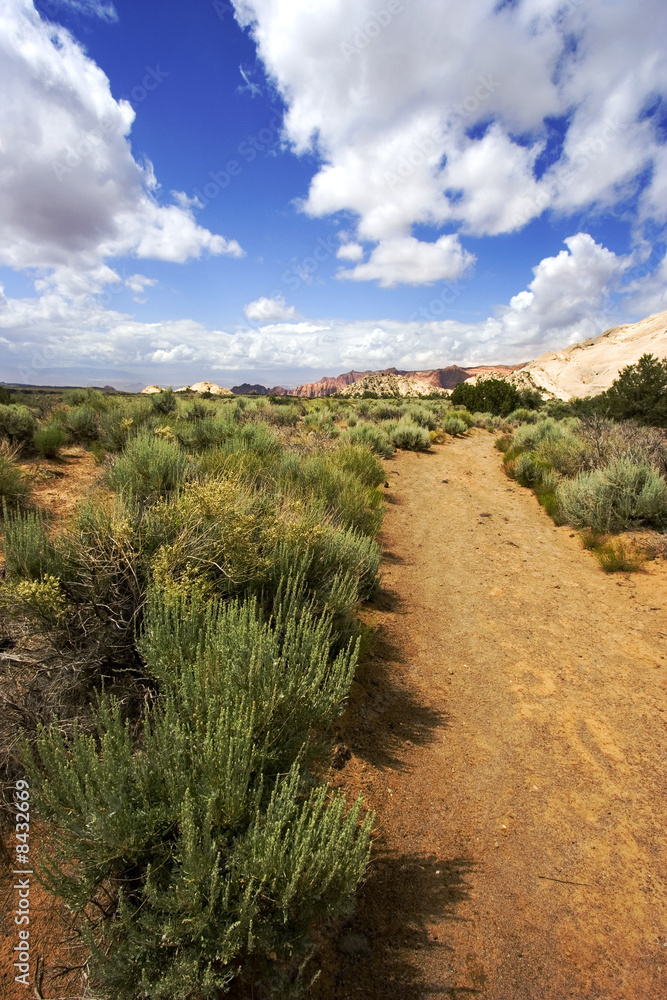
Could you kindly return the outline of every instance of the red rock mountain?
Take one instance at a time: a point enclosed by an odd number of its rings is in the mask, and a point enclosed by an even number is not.
[[[452,389],[461,382],[472,376],[492,372],[502,376],[520,369],[525,365],[506,366],[502,365],[465,368],[452,365],[447,367],[421,371],[399,370],[393,367],[379,371],[351,371],[335,377],[325,377],[316,382],[304,384],[288,391],[290,395],[312,398],[332,395],[361,378],[373,374],[395,374],[419,378],[429,382],[435,387]]]

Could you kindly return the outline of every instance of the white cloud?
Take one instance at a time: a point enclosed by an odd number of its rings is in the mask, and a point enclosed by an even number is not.
[[[645,114],[667,92],[666,9],[662,0],[585,0],[522,0],[500,5],[494,0],[446,4],[432,0],[378,4],[376,0],[332,0],[314,7],[309,0],[234,0],[239,22],[250,27],[266,69],[286,103],[285,132],[297,153],[315,149],[322,159],[302,208],[315,217],[346,210],[358,216],[358,237],[374,242],[408,236],[414,224],[460,225],[461,231],[479,235],[512,232],[549,209],[566,213],[616,205],[634,191],[642,172],[652,170],[651,188],[642,201],[645,215],[664,218],[667,154],[654,117]]]
[[[83,15],[96,17],[110,22],[114,22],[118,20],[118,15],[111,0],[55,0],[55,5],[69,8]],[[54,0],[51,0],[52,5]]]
[[[106,75],[63,28],[42,21],[29,0],[7,0],[0,9],[0,84],[4,98],[0,107],[0,170],[4,194],[0,211],[0,263],[16,268],[52,269],[56,285],[71,282],[81,285],[88,274],[94,290],[105,260],[129,255],[181,262],[204,253],[242,255],[241,246],[196,224],[191,202],[163,206],[156,197],[158,186],[150,164],[141,165],[134,160],[128,139],[135,113],[127,102],[113,99]],[[163,85],[168,76],[158,65],[147,69],[144,79],[136,82],[149,91]],[[112,10],[111,4],[80,4],[99,13]]]
[[[359,281],[377,280],[381,287],[393,287],[401,283],[413,285],[426,285],[441,280],[458,278],[469,268],[475,258],[461,247],[457,237],[453,235],[444,235],[433,243],[423,242],[411,236],[400,237],[380,242],[372,252],[368,261],[359,264],[352,270],[338,270],[338,278]]]
[[[423,303],[408,320],[378,319],[359,321],[335,319],[296,320],[291,308],[276,299],[265,299],[263,309],[258,306],[259,328],[212,330],[190,319],[145,324],[82,295],[73,301],[48,286],[38,298],[8,299],[0,291],[0,362],[6,379],[41,383],[56,380],[58,371],[85,365],[99,372],[103,382],[113,381],[115,371],[123,370],[146,382],[191,382],[219,371],[223,380],[233,378],[235,372],[270,372],[271,383],[299,381],[356,368],[426,369],[452,364],[511,363],[533,359],[545,351],[596,335],[611,325],[643,318],[649,297],[664,294],[666,261],[632,272],[633,260],[618,256],[582,232],[566,239],[566,249],[536,265],[532,282],[495,315],[470,323],[440,318],[449,311],[457,286],[453,282],[424,293]],[[611,308],[609,297],[625,281],[626,307]],[[271,315],[272,303],[286,312]],[[308,371],[309,377],[302,379],[296,373]],[[143,276],[135,275],[136,283],[143,283]]]
[[[247,318],[252,321],[264,322],[288,320],[292,320],[297,316],[296,309],[292,306],[287,306],[283,296],[279,295],[273,298],[262,297],[248,304],[244,308],[244,312]]]
[[[145,303],[146,299],[142,296],[146,287],[155,287],[158,283],[156,279],[151,279],[141,274],[137,273],[125,279],[124,285],[132,291],[134,300],[140,303]]]
[[[362,260],[364,253],[363,247],[359,244],[355,242],[349,242],[340,246],[337,251],[336,256],[338,259],[356,262]]]
[[[564,240],[567,247],[554,257],[544,258],[533,270],[534,277],[528,288],[514,296],[501,315],[505,339],[510,345],[535,345],[544,349],[544,345],[562,345],[596,335],[610,325],[607,308],[610,293],[618,287],[619,280],[631,263],[630,258],[620,257],[594,241],[589,234],[579,233]]]

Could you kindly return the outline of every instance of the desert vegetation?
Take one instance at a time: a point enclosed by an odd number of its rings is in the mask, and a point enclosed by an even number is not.
[[[34,807],[47,832],[37,865],[45,885],[66,903],[87,952],[86,967],[95,997],[213,999],[249,981],[282,996],[299,996],[314,974],[313,935],[349,908],[368,861],[373,818],[360,800],[350,804],[328,784],[332,723],[344,708],[365,634],[355,610],[377,587],[385,473],[379,461],[399,448],[427,450],[434,441],[465,432],[475,421],[443,400],[182,398],[169,391],[138,397],[74,389],[48,398],[8,399],[0,406],[0,463],[6,579],[0,591],[3,685],[0,761],[5,778],[28,778]],[[31,477],[45,459],[56,465],[71,446],[88,449],[99,463],[99,483],[67,523],[56,524],[31,501]]]
[[[667,366],[646,355],[635,365],[624,369],[610,389],[584,407],[576,401],[568,409],[580,415],[569,415],[563,404],[549,405],[535,422],[521,423],[513,432],[498,439],[497,445],[503,452],[506,472],[521,484],[534,490],[540,501],[557,523],[570,525],[581,531],[585,546],[594,551],[605,571],[637,569],[642,559],[622,541],[612,537],[622,532],[654,530],[663,533],[667,528],[667,436],[663,428],[660,396],[655,387],[656,381],[665,376]]]

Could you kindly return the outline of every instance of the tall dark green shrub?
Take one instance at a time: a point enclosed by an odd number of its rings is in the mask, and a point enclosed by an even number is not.
[[[667,357],[661,361],[651,354],[646,352],[636,364],[626,366],[614,381],[609,389],[595,400],[597,407],[615,419],[620,420],[634,419],[641,423],[659,427],[667,427]]]

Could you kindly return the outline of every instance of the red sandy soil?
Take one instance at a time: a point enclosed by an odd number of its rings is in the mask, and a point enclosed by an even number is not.
[[[428,454],[400,453],[387,467],[391,500],[386,520],[383,590],[368,618],[380,630],[376,656],[364,669],[341,727],[341,738],[353,753],[340,776],[351,791],[361,790],[378,815],[375,855],[354,916],[343,930],[312,993],[313,1000],[419,1000],[472,995],[497,1000],[655,1000],[666,996],[667,936],[667,805],[665,768],[667,689],[667,571],[662,561],[648,562],[645,573],[606,575],[570,528],[556,528],[531,493],[505,478],[492,438],[480,431]]]

